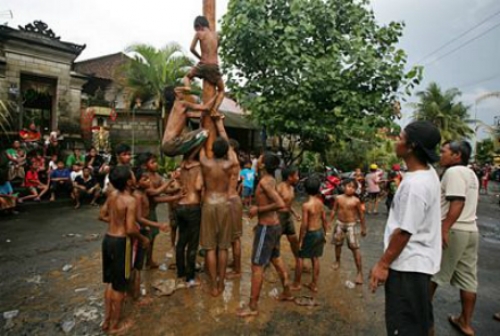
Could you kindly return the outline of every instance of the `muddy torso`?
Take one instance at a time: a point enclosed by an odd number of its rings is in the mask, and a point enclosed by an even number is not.
[[[218,57],[217,53],[218,45],[218,38],[217,33],[211,31],[207,29],[198,33],[198,37],[200,42],[201,56],[200,62],[204,64],[218,64]]]
[[[131,205],[136,202],[134,198],[130,193],[124,192],[121,193],[115,190],[109,195],[108,204],[109,221],[108,234],[112,236],[122,237],[126,237],[126,220],[128,208]]]
[[[199,163],[196,165],[190,165],[188,168],[186,165],[182,165],[181,169],[180,182],[182,186],[183,192],[185,192],[186,196],[179,200],[178,204],[188,205],[195,204],[200,204],[201,200],[201,191],[203,182],[201,172],[201,166]]]
[[[269,175],[265,175],[258,184],[255,195],[256,205],[260,207],[268,205],[274,202],[266,193],[262,187],[263,182],[271,188],[276,188],[276,182],[274,178]],[[267,212],[259,212],[258,216],[259,224],[266,225],[275,225],[279,224],[279,220],[278,216],[277,211],[271,211]]]
[[[149,175],[151,182],[153,188],[159,188],[163,183],[163,179],[160,174],[159,174],[156,172],[150,172]],[[150,209],[155,210],[157,205],[156,201],[155,203],[153,197],[149,197],[148,199],[149,207]]]
[[[286,206],[286,208],[279,211],[282,212],[289,212],[290,210],[295,197],[294,189],[293,186],[292,186],[285,182],[281,182],[278,186],[277,190],[280,196],[283,200]]]
[[[239,196],[238,189],[238,185],[240,178],[240,168],[239,164],[235,164],[230,170],[229,186],[228,193],[230,198],[233,197]]]
[[[181,101],[176,99],[173,107],[169,114],[167,123],[167,127],[165,131],[165,140],[169,141],[175,138],[181,134],[185,127],[187,118],[185,113],[186,107]]]
[[[308,216],[307,231],[315,231],[321,229],[323,226],[323,221],[322,221],[324,209],[324,205],[320,200],[315,197],[311,197],[309,201],[305,205],[307,213],[308,211]]]
[[[142,217],[146,218],[149,216],[150,208],[150,204],[149,199],[144,191],[139,190],[135,190],[133,195],[140,200],[140,205],[138,204],[137,206],[141,206],[141,209]]]
[[[347,223],[353,223],[357,221],[358,215],[358,207],[360,203],[359,199],[354,196],[350,196],[342,195],[337,197],[336,201],[338,204],[337,219],[342,222]]]
[[[212,204],[215,204],[228,201],[228,191],[230,176],[230,170],[231,166],[229,160],[219,159],[209,159],[206,163],[201,165],[205,189],[204,198],[204,202]]]

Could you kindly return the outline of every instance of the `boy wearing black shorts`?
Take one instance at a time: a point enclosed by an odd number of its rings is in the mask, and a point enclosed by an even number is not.
[[[123,333],[133,325],[131,321],[120,323],[121,308],[125,294],[128,289],[132,265],[132,239],[137,239],[145,249],[149,247],[149,240],[140,234],[135,222],[137,203],[131,193],[135,180],[128,167],[124,166],[117,166],[110,172],[110,181],[114,188],[100,212],[99,219],[108,223],[108,230],[102,242],[103,282],[107,284],[104,295],[105,301],[105,319],[102,327],[103,331],[110,333]]]

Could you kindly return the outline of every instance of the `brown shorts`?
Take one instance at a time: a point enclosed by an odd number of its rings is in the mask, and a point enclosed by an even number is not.
[[[207,140],[208,136],[208,132],[201,128],[190,132],[184,133],[179,136],[174,138],[167,141],[162,144],[162,150],[167,156],[172,157],[185,154],[191,152],[194,148],[199,147]]]
[[[229,202],[230,220],[233,227],[233,235],[232,237],[233,241],[241,237],[243,229],[242,225],[243,207],[240,196],[230,197]]]
[[[203,249],[210,250],[218,248],[221,249],[227,249],[230,247],[233,240],[233,226],[230,222],[230,207],[229,202],[222,202],[224,203],[212,204],[205,203],[202,207],[202,213],[200,237],[200,244]]]
[[[195,77],[206,80],[214,85],[216,85],[222,78],[222,77],[218,64],[207,64],[199,63],[194,67],[193,67],[189,75],[191,78]]]
[[[338,220],[337,219],[336,225],[333,232],[334,232],[332,242],[334,244],[337,246],[342,246],[345,240],[347,239],[347,244],[350,249],[357,249],[360,247],[359,240],[359,234],[356,222],[352,223],[344,223]]]

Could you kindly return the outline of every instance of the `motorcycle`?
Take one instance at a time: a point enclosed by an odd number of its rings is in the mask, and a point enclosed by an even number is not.
[[[341,186],[342,181],[338,172],[335,168],[330,167],[326,167],[326,175],[324,180],[321,185],[320,189],[320,193],[324,204],[331,210],[335,203],[335,199],[338,195],[342,193]]]

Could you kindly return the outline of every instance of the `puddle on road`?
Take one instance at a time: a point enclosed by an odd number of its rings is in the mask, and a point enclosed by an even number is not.
[[[130,302],[126,303],[123,310],[123,316],[134,320],[135,324],[128,335],[257,335],[261,334],[278,335],[328,334],[343,335],[383,335],[383,295],[371,295],[366,286],[349,289],[344,286],[346,280],[354,280],[355,268],[352,255],[347,248],[343,249],[341,270],[333,271],[331,265],[334,253],[332,245],[327,244],[321,266],[319,294],[315,295],[305,288],[294,295],[299,296],[312,296],[320,306],[307,307],[278,302],[267,294],[275,289],[282,291],[277,275],[272,267],[266,270],[265,282],[261,293],[260,316],[248,319],[240,319],[234,314],[242,303],[247,304],[249,299],[251,274],[250,267],[252,224],[245,220],[243,247],[243,274],[241,279],[228,281],[224,293],[218,298],[212,298],[203,291],[203,284],[206,280],[205,274],[201,274],[202,287],[178,290],[172,296],[155,298],[149,307],[137,307]],[[63,335],[62,326],[74,328],[67,334],[82,335],[99,335],[103,314],[103,294],[104,286],[101,282],[101,251],[94,251],[87,256],[71,262],[74,268],[67,272],[62,272],[60,268],[41,275],[41,281],[37,278],[20,279],[19,287],[2,296],[3,306],[7,304],[21,312],[14,320],[14,325],[11,329],[0,332],[7,335]],[[175,279],[175,270],[164,271],[143,271],[142,278],[148,295],[154,293],[152,283],[158,280]],[[174,259],[163,259],[170,246],[168,235],[162,234],[156,239],[155,256],[158,262],[170,264]],[[290,276],[293,276],[293,260],[287,239],[282,238],[282,251]],[[303,274],[303,283],[310,281],[311,274]],[[368,274],[368,265],[365,257],[365,274]],[[378,234],[371,237],[377,245]],[[0,328],[5,328],[2,320]]]

